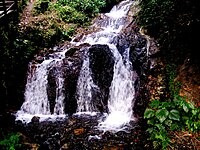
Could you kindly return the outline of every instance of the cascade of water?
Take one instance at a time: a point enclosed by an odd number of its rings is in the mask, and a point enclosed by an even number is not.
[[[122,57],[115,45],[112,44],[112,39],[118,35],[123,27],[130,23],[126,19],[126,15],[130,7],[133,2],[128,0],[127,0],[114,7],[110,12],[106,14],[107,17],[105,21],[97,25],[102,28],[102,30],[88,35],[82,38],[82,40],[75,44],[79,45],[83,43],[96,44],[105,44],[109,45],[110,49],[113,54],[115,63],[114,68],[114,73],[112,83],[110,89],[110,94],[108,102],[108,108],[109,114],[105,121],[99,123],[99,129],[106,130],[115,130],[119,129],[124,125],[130,122],[132,115],[132,109],[134,97],[134,83],[135,79],[132,77],[136,76],[133,71],[131,71],[132,64],[129,60],[129,49],[127,48]],[[82,105],[83,101],[85,104],[90,101],[91,105],[91,87],[95,85],[92,80],[89,65],[89,58],[87,57],[84,61],[82,69],[81,74],[78,83],[79,90],[78,111],[87,110],[92,107],[84,108],[82,107],[86,105]]]
[[[78,80],[77,87],[77,106],[78,104],[77,112],[92,112],[97,111],[97,110],[93,104],[92,101],[92,90],[97,90],[99,89],[97,85],[95,85],[91,76],[91,71],[89,67],[89,57],[87,51],[85,53],[85,57],[80,73]]]
[[[47,85],[47,77],[48,67],[50,66],[51,62],[52,61],[44,61],[42,64],[38,65],[30,65],[34,67],[33,69],[31,66],[30,70],[31,74],[29,74],[26,86],[25,97],[25,101],[21,107],[21,111],[25,112],[23,113],[36,114],[41,114],[48,115],[50,114],[50,110],[48,100],[46,87]]]
[[[30,64],[29,67],[29,72],[25,89],[25,100],[21,107],[21,108],[16,114],[16,120],[21,120],[25,122],[30,122],[32,117],[35,115],[41,117],[41,120],[43,120],[51,115],[50,109],[50,105],[48,99],[47,91],[47,87],[48,79],[47,81],[48,72],[49,68],[50,68],[61,60],[62,59],[49,59],[51,60],[46,60],[44,61],[40,64],[34,64],[36,65]],[[56,91],[56,101],[54,110],[54,114],[57,115],[64,115],[64,109],[63,102],[64,98],[63,87],[63,83],[64,79],[60,76],[58,79]]]
[[[84,36],[79,42],[75,42],[72,40],[71,44],[75,45],[79,45],[85,43],[89,43],[90,45],[97,44],[104,44],[108,45],[114,57],[114,72],[109,93],[108,105],[108,109],[109,113],[107,118],[103,121],[99,123],[99,128],[105,130],[114,129],[118,129],[125,124],[131,121],[132,112],[132,107],[134,103],[134,86],[135,76],[133,71],[131,71],[132,65],[129,59],[129,47],[124,52],[122,56],[116,47],[113,43],[113,39],[119,35],[120,31],[130,23],[130,22],[126,16],[133,1],[131,0],[125,0],[118,5],[114,7],[111,11],[104,16],[105,20],[98,20],[93,26],[98,26],[100,30]],[[36,67],[34,71],[30,74],[27,80],[25,95],[25,101],[20,109],[17,113],[17,120],[24,120],[28,118],[30,122],[30,115],[36,115],[42,117],[42,115],[51,115],[49,103],[47,93],[47,89],[48,79],[47,81],[48,69],[50,68],[58,62],[65,58],[65,53],[67,50],[59,53],[57,59],[52,58],[44,61],[40,64],[35,65]],[[80,73],[78,80],[77,87],[77,113],[82,112],[93,112],[98,110],[92,101],[92,91],[98,91],[99,87],[95,85],[91,76],[92,73],[90,68],[88,52],[86,49],[85,56]],[[64,104],[63,102],[65,98],[64,91],[64,79],[62,74],[57,77],[56,91],[56,95],[55,104],[53,115],[64,115]]]
[[[134,85],[135,77],[137,76],[136,73],[131,70],[132,66],[131,62],[129,60],[129,49],[127,48],[124,53],[123,56],[124,60],[123,61],[122,57],[115,46],[110,47],[115,57],[114,73],[112,83],[110,89],[110,94],[108,102],[108,105],[109,113],[107,117],[104,121],[99,123],[99,128],[102,130],[121,130],[123,126],[130,122],[132,118],[132,109],[134,102],[134,98],[135,94]]]
[[[65,98],[63,90],[64,81],[63,77],[58,77],[58,81],[57,85],[58,83],[56,90],[56,98],[55,102],[57,103],[55,103],[54,112],[55,115],[64,115],[64,98]]]
[[[95,44],[109,44],[112,42],[113,38],[117,36],[122,29],[124,27],[130,23],[127,18],[126,16],[133,1],[129,0],[125,0],[127,1],[123,1],[118,5],[113,7],[110,12],[105,14],[108,17],[104,17],[102,21],[102,19],[96,21],[93,26],[100,28],[101,28],[100,31],[91,33],[91,34],[85,36],[77,43],[74,44],[79,45],[83,43],[88,43],[92,45]]]

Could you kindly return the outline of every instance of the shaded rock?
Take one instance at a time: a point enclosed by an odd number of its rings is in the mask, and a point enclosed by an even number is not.
[[[57,87],[56,83],[56,79],[55,72],[56,68],[51,68],[53,69],[49,70],[49,72],[47,80],[48,80],[47,91],[48,98],[50,105],[50,112],[53,113],[55,104],[56,94],[56,87]]]
[[[78,79],[82,65],[83,61],[84,52],[88,45],[89,44],[83,44],[83,45],[76,47],[75,46],[72,50],[73,52],[73,56],[71,52],[71,57],[69,53],[67,54],[66,52],[66,58],[62,61],[64,62],[62,66],[63,70],[64,79],[65,98],[64,103],[65,101],[65,113],[69,114],[70,115],[76,112],[77,107],[76,96],[76,88]]]
[[[92,73],[92,77],[95,83],[100,89],[100,95],[97,93],[93,99],[95,100],[95,104],[96,104],[100,111],[104,111],[104,112],[108,109],[104,107],[106,106],[107,108],[107,101],[109,93],[109,87],[110,87],[113,76],[113,68],[114,64],[113,55],[107,45],[102,45],[96,44],[98,45],[92,45],[89,49],[90,66]],[[103,105],[100,104],[103,103]],[[101,97],[96,97],[99,96]]]
[[[31,122],[35,123],[39,123],[40,117],[36,116],[34,116],[31,120]]]

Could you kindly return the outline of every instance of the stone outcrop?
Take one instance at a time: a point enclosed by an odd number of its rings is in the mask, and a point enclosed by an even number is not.
[[[109,88],[111,84],[113,77],[113,68],[114,64],[113,55],[110,50],[108,45],[100,45],[96,44],[98,45],[92,45],[89,49],[90,66],[92,73],[92,77],[94,81],[94,82],[100,89],[100,93],[96,93],[96,97],[93,98],[96,99],[97,108],[99,105],[99,110],[102,111],[104,110],[104,112],[107,111],[107,102],[109,94]],[[102,102],[103,104],[103,105],[101,104]]]

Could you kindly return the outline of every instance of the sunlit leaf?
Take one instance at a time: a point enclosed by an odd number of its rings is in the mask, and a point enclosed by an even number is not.
[[[187,104],[183,103],[183,108],[185,112],[188,112],[189,110],[188,106],[189,107]]]
[[[161,124],[155,124],[156,127],[160,130],[165,130],[165,126],[164,126]]]
[[[170,111],[169,116],[170,119],[179,121],[180,119],[180,115],[178,110],[174,110],[174,109]]]
[[[156,124],[153,122],[155,121],[151,119],[147,121],[147,124],[152,125]]]
[[[148,118],[146,119],[153,117],[155,115],[155,111],[151,109],[147,108],[144,113],[144,118]]]
[[[159,109],[158,111],[157,109],[156,116],[158,120],[159,118],[159,120],[161,123],[168,117],[169,113],[170,112],[166,109]]]
[[[160,103],[161,102],[157,100],[153,100],[150,104],[151,107],[154,108],[158,108],[158,107]]]

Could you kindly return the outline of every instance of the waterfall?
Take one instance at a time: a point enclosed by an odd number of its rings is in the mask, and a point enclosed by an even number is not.
[[[21,109],[24,113],[35,114],[41,114],[48,115],[50,114],[50,110],[47,96],[47,92],[46,88],[47,84],[47,77],[48,67],[50,66],[51,62],[52,61],[45,61],[40,65],[31,65],[30,72],[31,72],[28,76],[26,87],[25,96],[25,101],[22,106]]]
[[[129,59],[129,48],[125,49],[123,57],[119,52],[115,45],[112,42],[113,39],[118,36],[118,35],[123,28],[125,26],[129,23],[126,17],[129,8],[133,2],[128,0],[122,2],[118,5],[113,7],[113,8],[110,12],[105,14],[107,17],[105,22],[101,22],[97,25],[103,29],[98,32],[90,34],[84,37],[80,42],[75,44],[79,45],[83,43],[88,43],[92,45],[95,44],[104,44],[109,45],[110,50],[113,54],[115,63],[114,66],[114,74],[109,93],[108,106],[108,114],[107,118],[99,123],[99,129],[104,130],[116,130],[121,129],[121,127],[129,123],[132,118],[133,113],[132,110],[134,102],[134,95],[135,93],[134,88],[134,84],[136,73],[132,71],[132,65]],[[83,72],[81,71],[81,78],[78,82],[78,87],[79,97],[78,101],[82,103],[78,103],[78,111],[86,110],[87,111],[91,110],[88,104],[89,100],[91,105],[91,92],[92,86],[95,86],[92,80],[89,65],[89,60],[88,56],[84,61],[83,65],[82,70],[84,70],[84,75],[82,75]],[[84,102],[87,109],[83,109],[82,102]]]
[[[131,121],[133,113],[132,109],[134,104],[135,92],[134,85],[137,75],[132,69],[133,65],[129,59],[129,54],[130,48],[128,47],[124,48],[123,52],[119,52],[117,48],[115,39],[120,35],[122,30],[131,23],[131,20],[126,16],[133,2],[132,0],[126,0],[113,7],[113,9],[108,13],[104,14],[98,19],[94,23],[91,27],[100,29],[90,34],[83,36],[78,42],[73,39],[70,44],[77,47],[86,43],[90,45],[100,44],[101,45],[107,45],[113,57],[114,64],[113,69],[113,78],[109,89],[109,93],[107,101],[107,112],[103,112],[106,116],[105,120],[100,120],[98,128],[102,130],[120,130]],[[65,78],[68,78],[63,74],[62,70],[57,72],[56,76],[55,105],[52,113],[50,110],[50,103],[48,99],[48,93],[47,91],[49,70],[58,65],[62,67],[61,63],[65,57],[65,53],[70,49],[65,49],[64,51],[55,53],[54,58],[46,58],[41,64],[30,64],[30,68],[25,91],[25,100],[20,109],[16,114],[17,118],[16,120],[22,120],[26,122],[30,122],[32,116],[38,116],[42,119],[43,118],[65,116],[65,106],[70,104],[65,102],[66,92],[65,85]],[[97,95],[101,93],[100,88],[93,80],[92,75],[93,73],[90,67],[89,47],[84,48],[84,55],[82,64],[76,86],[76,101],[77,105],[76,114],[80,114],[83,112],[98,112],[100,111],[94,102],[93,93]],[[70,62],[69,64],[74,64]]]
[[[80,74],[78,79],[77,88],[77,95],[78,95],[77,99],[78,109],[77,107],[77,112],[93,112],[97,111],[97,110],[93,104],[92,101],[92,90],[94,89],[98,90],[98,86],[95,85],[91,76],[91,71],[89,67],[89,57],[86,50],[84,61],[80,72]]]
[[[108,103],[109,114],[108,115],[104,121],[99,123],[99,128],[102,130],[122,130],[125,124],[126,125],[133,119],[132,114],[133,116],[133,111],[132,111],[135,93],[134,86],[135,77],[137,76],[136,73],[131,70],[132,65],[130,61],[129,60],[129,49],[127,48],[124,53],[124,62],[122,58],[122,57],[116,48],[116,47],[112,48],[113,52],[115,55],[114,75],[110,89],[110,93]]]
[[[61,77],[58,78],[57,86],[56,91],[56,102],[54,110],[54,116],[51,115],[50,109],[50,105],[48,99],[47,91],[47,87],[48,79],[47,81],[48,70],[53,66],[61,61],[61,59],[51,59],[43,61],[41,64],[34,64],[30,63],[29,68],[29,72],[25,89],[25,95],[24,93],[25,100],[20,109],[16,114],[16,120],[21,120],[26,123],[30,122],[32,117],[35,116],[39,116],[41,119],[41,121],[46,119],[50,117],[54,118],[57,114],[59,117],[63,117],[64,113],[64,109],[63,102],[64,98],[63,87],[63,78]],[[60,57],[63,57],[61,52]]]
[[[58,77],[58,81],[57,85],[58,83],[56,90],[56,101],[55,99],[56,104],[55,102],[54,113],[56,115],[60,115],[64,114],[64,98],[65,98],[63,90],[64,81],[63,77]]]

